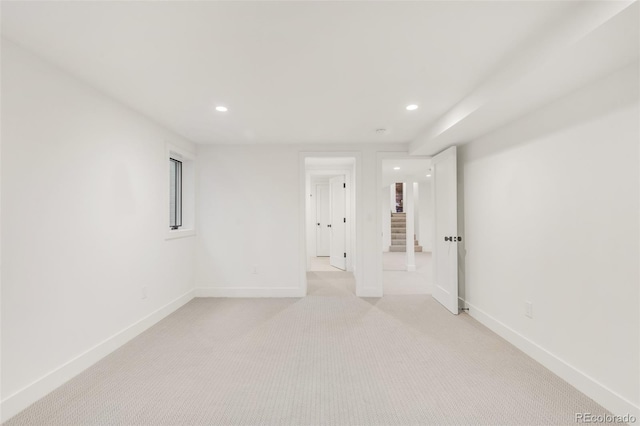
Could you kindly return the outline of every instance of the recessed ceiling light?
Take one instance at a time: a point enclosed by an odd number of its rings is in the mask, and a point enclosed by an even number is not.
[[[406,109],[410,111],[418,109],[418,105],[414,104],[413,104],[406,106]]]
[[[224,106],[218,106],[214,109],[216,109],[216,111],[221,112],[227,112],[228,110],[228,108]]]
[[[431,174],[427,174],[426,177],[431,177]]]
[[[398,166],[394,167],[393,166],[393,170],[400,170],[400,167],[396,167]]]

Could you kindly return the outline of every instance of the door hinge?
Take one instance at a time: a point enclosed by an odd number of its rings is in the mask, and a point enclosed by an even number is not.
[[[346,218],[343,218],[343,222],[346,223]]]
[[[343,183],[343,188],[346,188],[346,183]]]
[[[346,258],[346,251],[344,254],[344,258]]]

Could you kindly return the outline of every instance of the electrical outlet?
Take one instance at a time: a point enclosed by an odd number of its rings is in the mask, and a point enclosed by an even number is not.
[[[143,300],[146,299],[148,294],[148,290],[146,286],[143,286],[142,289],[142,293],[141,295]]]
[[[533,318],[533,306],[532,302],[529,301],[525,301],[525,315],[530,318]]]

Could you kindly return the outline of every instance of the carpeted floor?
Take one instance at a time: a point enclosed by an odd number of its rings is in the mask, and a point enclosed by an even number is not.
[[[313,256],[309,258],[309,264],[308,271],[333,271],[335,272],[342,271],[338,268],[334,267],[330,265],[330,259],[328,256],[324,257],[315,257]]]
[[[453,316],[428,296],[388,296],[378,299],[362,299],[354,297],[352,275],[342,272],[309,272],[309,296],[299,299],[196,299],[10,420],[6,425],[387,425],[460,424],[505,425],[574,424],[575,412],[608,413],[601,407],[468,316]]]
[[[406,252],[383,252],[383,271],[407,271],[406,260]],[[424,252],[417,252],[414,254],[415,260],[416,270],[421,270],[430,265],[432,256],[432,252],[426,251]]]
[[[432,256],[432,252],[421,252],[415,253],[415,258],[416,270],[410,272],[406,270],[406,253],[400,252],[383,252],[383,286],[385,295],[404,295],[431,294],[433,289],[432,280],[433,282]]]

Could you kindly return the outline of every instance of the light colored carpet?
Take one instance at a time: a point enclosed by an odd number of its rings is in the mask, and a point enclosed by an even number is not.
[[[383,252],[383,287],[385,295],[407,295],[432,294],[433,285],[432,252],[423,252],[415,253],[416,270],[410,272],[406,271],[406,253],[398,252]]]
[[[330,265],[330,257],[309,257],[309,266],[308,270],[311,271],[341,271],[341,270]]]
[[[6,425],[364,425],[482,424],[493,425],[573,424],[575,412],[607,413],[604,409],[469,317],[452,315],[427,296],[388,296],[378,299],[361,299],[354,296],[352,275],[341,272],[315,272],[309,274],[309,296],[299,299],[196,299],[12,419]]]
[[[406,252],[383,252],[383,271],[406,271]],[[431,260],[431,252],[416,252],[415,257],[416,269],[419,270],[430,264]]]

